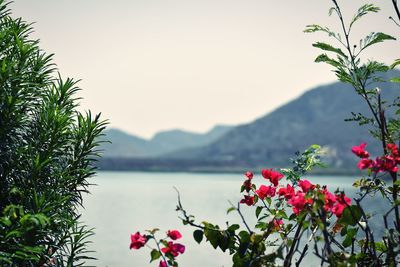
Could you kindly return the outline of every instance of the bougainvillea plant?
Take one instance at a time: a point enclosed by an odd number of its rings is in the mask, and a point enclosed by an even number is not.
[[[254,173],[247,171],[240,190],[243,194],[237,204],[229,208],[228,212],[236,211],[241,221],[240,225],[228,223],[224,227],[205,221],[199,223],[183,207],[179,193],[177,210],[184,225],[194,227],[193,237],[200,244],[204,239],[214,248],[232,254],[232,267],[253,266],[307,266],[311,262],[331,266],[397,266],[400,260],[400,230],[399,193],[398,166],[400,162],[400,155],[397,144],[400,140],[400,97],[383,101],[381,92],[386,88],[377,88],[375,82],[400,83],[399,76],[384,80],[384,74],[394,73],[389,71],[400,64],[399,58],[391,66],[375,60],[366,60],[361,57],[370,47],[385,41],[396,40],[393,36],[380,32],[372,32],[358,42],[352,45],[350,37],[354,26],[367,15],[379,12],[379,8],[372,4],[366,4],[360,7],[352,18],[347,22],[336,0],[332,0],[333,7],[329,11],[329,15],[337,15],[340,22],[341,33],[336,32],[327,27],[314,24],[307,26],[305,32],[310,33],[320,32],[326,34],[337,42],[339,46],[317,41],[313,46],[324,51],[314,61],[326,63],[333,67],[337,78],[342,82],[350,84],[369,108],[370,115],[355,114],[347,121],[355,121],[362,125],[369,125],[371,134],[381,145],[382,153],[373,158],[366,149],[366,142],[348,149],[360,158],[357,166],[363,173],[362,177],[354,182],[356,196],[351,199],[342,191],[322,185],[314,184],[305,178],[312,169],[323,165],[320,161],[321,148],[317,145],[313,145],[293,160],[294,167],[277,170],[267,168],[262,170],[261,175],[266,181],[258,187],[253,181]],[[386,204],[387,210],[381,211],[381,217],[368,212],[364,200],[369,197]],[[400,12],[396,1],[392,0],[395,15],[389,19],[400,28]],[[241,209],[254,209],[255,218],[246,218]],[[384,232],[373,228],[373,224],[384,226]]]
[[[151,229],[153,230],[148,230],[146,234],[141,235],[140,232],[135,232],[137,233],[131,235],[130,249],[137,250],[147,245],[151,250],[151,258],[150,262],[160,259],[159,263],[159,267],[178,267],[178,264],[176,260],[177,257],[185,252],[185,246],[182,244],[174,242],[182,237],[181,233],[177,230],[167,230],[166,235],[163,239],[158,240],[155,235],[160,229]],[[156,246],[155,248],[150,247],[147,242],[153,240]]]

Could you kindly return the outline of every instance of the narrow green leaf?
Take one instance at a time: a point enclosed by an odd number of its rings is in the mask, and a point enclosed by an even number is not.
[[[315,60],[316,64],[317,63],[323,62],[333,66],[337,68],[338,67],[340,67],[340,63],[337,61],[332,59],[325,54],[322,54],[318,56]]]
[[[231,207],[227,210],[227,214],[228,214],[233,211],[236,210],[236,207]]]
[[[256,210],[256,214],[255,212],[257,218],[258,218],[263,208],[262,206],[257,206]]]
[[[400,59],[396,59],[392,65],[391,64],[390,68],[393,69],[397,66],[400,65]]]
[[[361,18],[369,13],[377,13],[380,9],[380,8],[375,6],[372,4],[366,4],[362,6],[358,9],[358,10],[356,14],[353,18],[350,24],[350,29],[354,23]]]
[[[346,58],[348,58],[347,57],[344,52],[340,49],[332,46],[332,45],[326,43],[320,42],[318,42],[313,44],[313,47],[319,48],[325,51],[328,51],[336,53]]]
[[[391,82],[396,83],[400,83],[400,77],[393,77],[395,78],[391,78],[390,81]]]
[[[361,51],[372,45],[388,40],[396,40],[396,38],[390,35],[380,32],[373,32],[366,37],[365,37],[362,43]]]

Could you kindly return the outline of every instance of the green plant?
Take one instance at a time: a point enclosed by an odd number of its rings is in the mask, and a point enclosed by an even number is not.
[[[78,207],[82,204],[82,194],[88,192],[89,178],[95,174],[94,162],[98,156],[98,139],[105,127],[105,122],[100,120],[100,115],[93,116],[90,112],[83,114],[77,111],[78,99],[75,95],[79,89],[72,79],[62,79],[52,62],[52,55],[45,54],[39,47],[39,41],[28,38],[32,31],[31,25],[20,19],[13,19],[7,4],[4,0],[0,0],[0,212],[0,266],[82,266],[88,257],[86,246],[88,237],[92,234],[92,230],[79,223]]]
[[[229,208],[228,212],[236,211],[241,221],[241,225],[227,222],[227,226],[221,226],[205,221],[199,223],[183,208],[179,194],[177,210],[184,225],[195,227],[193,237],[199,244],[204,239],[215,249],[231,253],[234,267],[281,266],[300,266],[311,252],[316,256],[321,265],[336,266],[397,266],[400,260],[400,184],[398,177],[400,158],[399,147],[395,144],[400,141],[400,109],[399,98],[387,100],[383,99],[384,88],[376,88],[377,83],[399,83],[400,79],[396,76],[388,80],[383,79],[383,73],[391,73],[391,69],[400,65],[400,60],[396,60],[391,66],[375,60],[366,59],[362,57],[369,47],[387,41],[397,40],[393,36],[380,32],[369,33],[365,38],[353,45],[350,38],[353,27],[368,14],[379,12],[379,8],[372,4],[366,4],[360,7],[352,19],[347,24],[337,0],[332,0],[333,6],[329,11],[329,15],[336,14],[339,20],[341,33],[336,32],[327,27],[314,24],[307,26],[305,33],[323,32],[336,41],[339,45],[316,41],[313,46],[324,51],[315,61],[330,64],[340,81],[350,84],[369,108],[370,114],[355,114],[348,120],[369,126],[370,132],[381,144],[382,152],[374,159],[366,149],[366,142],[354,147],[350,150],[361,159],[356,167],[366,171],[362,178],[355,181],[354,185],[357,189],[357,196],[351,199],[341,191],[330,192],[327,187],[311,183],[302,177],[313,168],[321,165],[319,154],[320,150],[319,146],[313,145],[293,161],[295,167],[284,169],[280,172],[269,169],[262,170],[262,176],[269,181],[268,185],[257,186],[252,182],[253,172],[245,172],[246,179],[240,188],[244,195],[238,203]],[[383,211],[382,216],[374,216],[367,211],[364,200],[369,197],[386,204],[387,210]],[[241,207],[254,206],[256,221],[254,227],[243,213]],[[399,26],[400,14],[396,0],[392,0],[397,19],[390,19]],[[373,229],[372,222],[378,222],[385,227],[382,233]],[[279,182],[285,175],[289,183],[285,185]]]

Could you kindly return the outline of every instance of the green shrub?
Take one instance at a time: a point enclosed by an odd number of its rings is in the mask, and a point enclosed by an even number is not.
[[[76,82],[71,79],[63,80],[52,62],[52,55],[45,54],[39,47],[39,41],[28,38],[32,31],[31,25],[20,19],[12,19],[6,1],[0,0],[0,211],[0,266],[78,266],[84,264],[84,260],[88,258],[85,246],[88,242],[86,238],[93,234],[91,230],[79,223],[79,213],[78,208],[82,203],[82,194],[88,192],[89,178],[95,174],[94,162],[98,156],[98,139],[105,127],[105,122],[100,120],[99,115],[94,116],[89,112],[82,114],[76,110],[78,103]]]

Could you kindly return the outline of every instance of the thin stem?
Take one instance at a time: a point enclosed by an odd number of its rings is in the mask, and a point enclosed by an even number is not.
[[[349,38],[349,32],[347,31],[341,11],[341,10],[336,0],[332,0],[336,8],[338,16],[340,20],[342,29],[344,34],[345,34],[346,45],[345,46],[349,54],[351,62],[352,68],[351,70],[350,68],[350,74],[354,75],[354,73],[357,68],[356,64],[355,63],[355,57],[351,49]],[[361,88],[362,97],[365,99],[375,119],[378,124],[379,128],[381,128],[381,123],[378,116],[371,103],[366,92],[365,83],[363,83],[357,75],[356,75],[355,79]]]
[[[291,266],[291,262],[294,254],[295,253],[296,243],[299,242],[300,238],[301,235],[300,235],[302,227],[302,223],[305,219],[305,216],[299,223],[295,234],[293,239],[293,243],[291,245],[289,252],[286,256],[284,262],[284,267],[289,267]]]
[[[242,220],[242,221],[244,224],[249,233],[252,234],[253,232],[248,225],[243,215],[240,210],[240,202],[239,204],[238,202],[237,207],[236,209]]]
[[[161,251],[161,249],[159,245],[159,240],[158,242],[154,234],[153,234],[151,235],[155,242],[157,247],[157,249],[161,256],[163,260],[166,264],[167,267],[169,267],[169,265],[165,257]]]
[[[395,10],[397,16],[400,22],[400,11],[397,4],[397,0],[392,0],[392,3]]]

